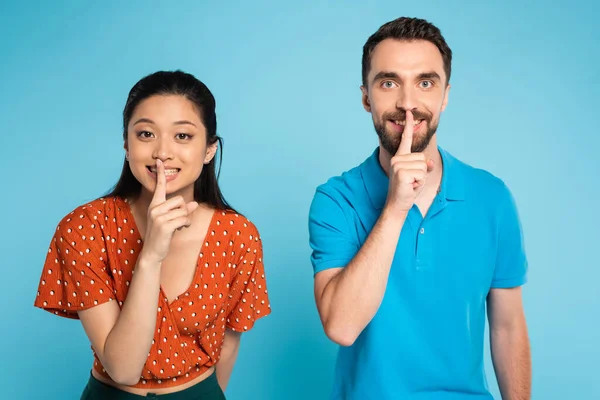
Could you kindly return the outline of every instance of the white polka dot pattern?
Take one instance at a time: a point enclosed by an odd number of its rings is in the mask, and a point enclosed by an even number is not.
[[[218,362],[226,328],[241,332],[251,329],[256,320],[271,313],[262,258],[262,243],[257,229],[247,218],[230,211],[215,211],[199,256],[195,278],[188,290],[177,297],[170,304],[162,291],[158,302],[156,331],[143,373],[136,387],[153,388],[181,384],[193,379]],[[78,318],[77,311],[114,300],[122,307],[133,275],[133,269],[143,245],[128,204],[120,198],[103,198],[79,207],[61,220],[50,245],[34,305],[62,317]],[[94,369],[109,378],[95,354]]]

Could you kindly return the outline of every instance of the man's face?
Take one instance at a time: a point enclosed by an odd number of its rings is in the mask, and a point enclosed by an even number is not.
[[[412,111],[414,119],[414,128],[412,152],[422,152],[427,148],[438,127],[440,116],[446,105],[450,86],[446,84],[442,55],[433,43],[423,40],[408,41],[392,39],[386,39],[377,45],[371,56],[371,66],[367,79],[367,87],[361,87],[364,108],[372,114],[374,126],[383,148],[392,156],[397,152],[404,129],[406,111]]]

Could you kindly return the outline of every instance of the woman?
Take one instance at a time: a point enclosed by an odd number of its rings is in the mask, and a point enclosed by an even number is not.
[[[59,316],[80,319],[93,349],[94,363],[89,381],[81,399],[133,399],[153,394],[166,399],[221,399],[237,355],[241,333],[251,328],[256,320],[270,313],[262,257],[262,246],[258,230],[249,220],[232,210],[223,197],[217,182],[215,154],[222,140],[216,133],[215,100],[209,89],[192,75],[178,71],[154,73],[140,80],[131,90],[123,113],[125,160],[121,176],[113,191],[105,197],[80,206],[62,219],[51,242],[41,277],[35,305]]]

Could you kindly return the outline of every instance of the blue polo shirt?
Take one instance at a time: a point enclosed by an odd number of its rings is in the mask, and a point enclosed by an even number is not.
[[[391,268],[384,298],[376,314],[351,347],[339,347],[332,398],[348,400],[386,399],[453,400],[493,399],[488,390],[484,369],[484,338],[486,297],[491,288],[506,288],[519,286],[526,282],[527,264],[520,221],[512,195],[504,182],[486,171],[468,166],[438,146],[444,164],[440,190],[424,219],[416,205],[411,209],[403,226]],[[354,257],[366,239],[380,215],[386,199],[389,181],[379,162],[377,150],[359,166],[329,180],[318,187],[310,208],[309,224],[311,259],[315,274],[328,268],[343,267]]]

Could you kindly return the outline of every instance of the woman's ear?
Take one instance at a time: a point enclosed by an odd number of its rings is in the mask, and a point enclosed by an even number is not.
[[[205,165],[210,163],[215,156],[218,148],[219,141],[217,140],[212,144],[207,147],[206,155],[205,158],[204,163]]]

